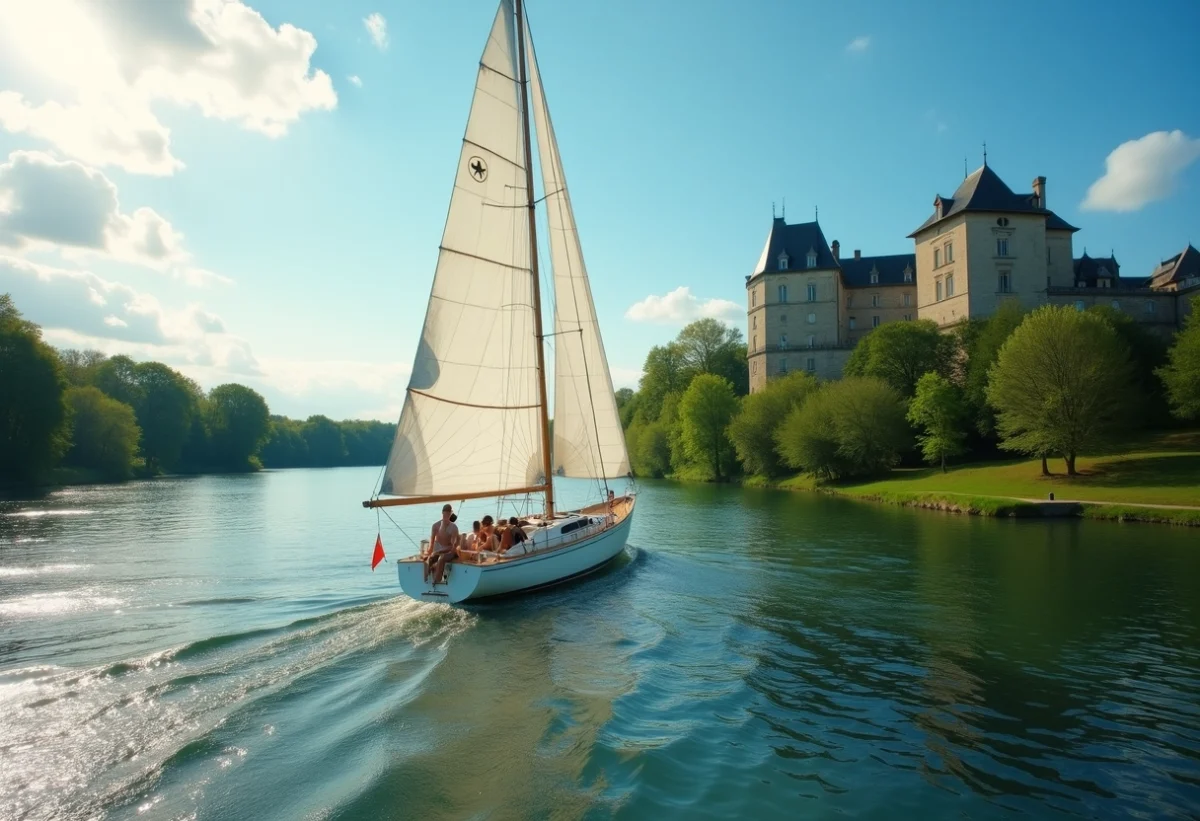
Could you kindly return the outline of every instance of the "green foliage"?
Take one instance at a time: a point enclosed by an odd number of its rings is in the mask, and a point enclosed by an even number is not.
[[[1156,371],[1166,365],[1168,358],[1168,345],[1164,339],[1133,319],[1129,314],[1108,306],[1093,306],[1088,310],[1104,319],[1119,337],[1129,353],[1134,382],[1126,387],[1131,404],[1130,422],[1152,427],[1160,427],[1170,422],[1170,411],[1163,383],[1156,375]]]
[[[730,424],[728,434],[745,472],[773,478],[785,471],[776,448],[776,431],[793,408],[799,405],[817,389],[818,383],[814,377],[802,371],[794,371],[782,377],[769,381],[761,391],[745,397],[740,410]]]
[[[789,413],[777,433],[779,452],[786,464],[822,479],[837,479],[877,474],[893,467],[911,444],[911,433],[906,421],[903,400],[897,391],[877,377],[847,377],[839,381],[824,384],[801,405]]]
[[[681,330],[677,338],[686,368],[691,374],[706,373],[717,375],[729,381],[736,395],[744,395],[748,393],[747,351],[740,331],[713,318],[705,318],[691,323]]]
[[[890,322],[873,329],[859,341],[848,360],[844,370],[845,376],[873,376],[883,380],[906,398],[914,395],[917,381],[927,372],[934,371],[945,375],[949,374],[955,351],[954,337],[942,334],[933,320],[918,320],[910,322]]]
[[[1075,458],[1081,450],[1101,444],[1121,428],[1129,415],[1129,384],[1133,380],[1128,353],[1122,340],[1100,315],[1066,306],[1044,306],[1032,312],[1004,344],[990,372],[987,397],[997,412],[998,430],[1003,438],[1002,447],[1035,455],[1063,454],[1069,475],[1075,475]]]
[[[977,319],[965,324],[959,331],[960,346],[966,357],[961,380],[964,390],[964,396],[978,433],[986,437],[994,437],[996,424],[994,411],[988,403],[986,394],[989,370],[996,360],[1002,346],[1024,319],[1025,311],[1016,299],[1006,299],[1000,305],[995,314],[986,319]]]
[[[945,473],[947,458],[965,453],[965,421],[967,409],[960,390],[946,378],[934,372],[928,372],[918,381],[914,398],[910,402],[907,417],[910,422],[924,430],[918,437],[924,457],[930,464],[940,464]]]
[[[308,449],[310,465],[321,467],[329,467],[342,465],[348,454],[344,436],[340,426],[334,421],[323,415],[314,415],[307,419],[302,430]]]
[[[65,463],[70,466],[94,470],[105,480],[120,480],[128,478],[132,473],[141,433],[132,408],[128,405],[111,398],[93,386],[71,387],[66,393],[66,400],[72,411],[72,444],[65,457]]]
[[[246,386],[231,383],[221,385],[210,391],[205,408],[211,465],[225,470],[238,471],[253,469],[258,466],[252,459],[268,436],[270,424],[268,407],[261,395]]]
[[[712,373],[701,373],[694,378],[679,402],[680,439],[686,456],[696,464],[711,468],[711,477],[718,481],[728,476],[733,458],[732,448],[726,432],[732,418],[738,409],[738,400],[729,381]]]
[[[169,471],[178,468],[183,447],[191,432],[193,414],[197,413],[202,392],[196,383],[164,364],[157,362],[143,362],[134,367],[134,379],[139,391],[138,401],[133,405],[143,432],[142,452],[150,471]]]
[[[112,398],[129,405],[136,410],[144,398],[144,391],[138,381],[136,373],[137,363],[128,356],[119,355],[101,362],[95,370],[92,384]]]
[[[666,345],[653,347],[647,355],[639,385],[639,405],[645,411],[647,420],[655,420],[659,418],[664,397],[668,394],[681,394],[688,386],[695,371],[686,363],[684,347],[676,342],[671,342]]]
[[[1185,321],[1184,329],[1178,333],[1168,355],[1168,362],[1156,372],[1166,389],[1173,414],[1182,419],[1200,419],[1200,294],[1191,298],[1191,312]]]
[[[52,467],[66,450],[69,443],[69,417],[65,394],[67,385],[61,364],[54,350],[42,341],[40,327],[22,318],[8,294],[0,294],[0,481],[28,482],[36,480],[42,473]]]
[[[59,357],[63,365],[65,375],[70,385],[74,387],[93,386],[100,368],[107,360],[107,356],[99,351],[91,350],[80,351],[75,349],[58,350]]]

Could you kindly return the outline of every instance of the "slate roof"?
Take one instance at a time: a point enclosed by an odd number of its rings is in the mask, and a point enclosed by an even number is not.
[[[1085,251],[1082,257],[1073,260],[1074,279],[1077,284],[1082,282],[1088,287],[1094,287],[1099,277],[1120,278],[1120,267],[1114,256],[1107,258],[1092,258]]]
[[[1046,216],[1046,229],[1051,230],[1062,230],[1074,232],[1079,230],[1048,209],[1037,207],[1033,193],[1015,194],[986,163],[966,178],[950,198],[940,197],[943,206],[941,218],[937,217],[937,210],[918,228],[907,236],[912,238],[922,231],[944,220],[966,211],[983,212],[1040,214]]]
[[[844,285],[851,288],[864,288],[893,285],[915,285],[916,268],[915,254],[890,255],[855,258],[841,258],[840,263]],[[904,272],[907,266],[912,273],[913,281],[905,283]],[[878,271],[878,282],[873,284],[870,278],[872,270]]]
[[[814,250],[817,255],[816,268],[838,268],[838,263],[834,258],[822,230],[817,222],[802,223],[789,225],[781,218],[776,217],[773,221],[772,227],[758,263],[751,276],[763,273],[773,273],[779,271],[778,265],[780,254],[786,252],[789,258],[788,271],[802,271],[807,269],[807,256],[810,250]]]
[[[1150,275],[1150,288],[1161,288],[1168,285],[1180,283],[1190,278],[1200,277],[1200,252],[1189,243],[1186,249],[1180,253],[1159,264]]]

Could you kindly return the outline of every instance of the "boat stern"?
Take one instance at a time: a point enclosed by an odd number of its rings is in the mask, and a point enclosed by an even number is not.
[[[416,558],[397,561],[398,583],[405,594],[416,600],[434,602],[457,603],[465,600],[471,596],[479,580],[479,567],[456,561],[447,563],[442,584],[434,584],[431,576],[427,581],[424,577],[424,562]]]

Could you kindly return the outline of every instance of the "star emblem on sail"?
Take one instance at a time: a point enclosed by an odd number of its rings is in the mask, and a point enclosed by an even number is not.
[[[629,459],[561,160],[530,39],[526,36],[528,108],[535,125],[541,172],[554,307],[553,443],[547,423],[549,411],[538,292],[536,232],[529,212],[534,199],[522,95],[512,0],[502,0],[482,57],[459,160],[474,185],[454,185],[424,324],[395,438],[379,493],[413,497],[412,502],[546,492],[551,497],[550,475],[592,479],[623,478],[630,474]]]

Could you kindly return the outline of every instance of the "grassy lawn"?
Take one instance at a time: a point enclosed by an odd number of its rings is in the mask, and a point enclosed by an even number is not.
[[[968,465],[953,467],[945,475],[938,469],[897,470],[887,479],[872,482],[839,484],[835,490],[852,495],[872,495],[890,492],[961,494],[1046,499],[1052,491],[1057,499],[1136,504],[1200,505],[1200,432],[1179,432],[1148,437],[1128,443],[1124,452],[1082,456],[1077,461],[1079,476],[1068,479],[1062,459],[1051,460],[1050,469],[1056,475],[1045,477],[1040,476],[1040,459]]]

